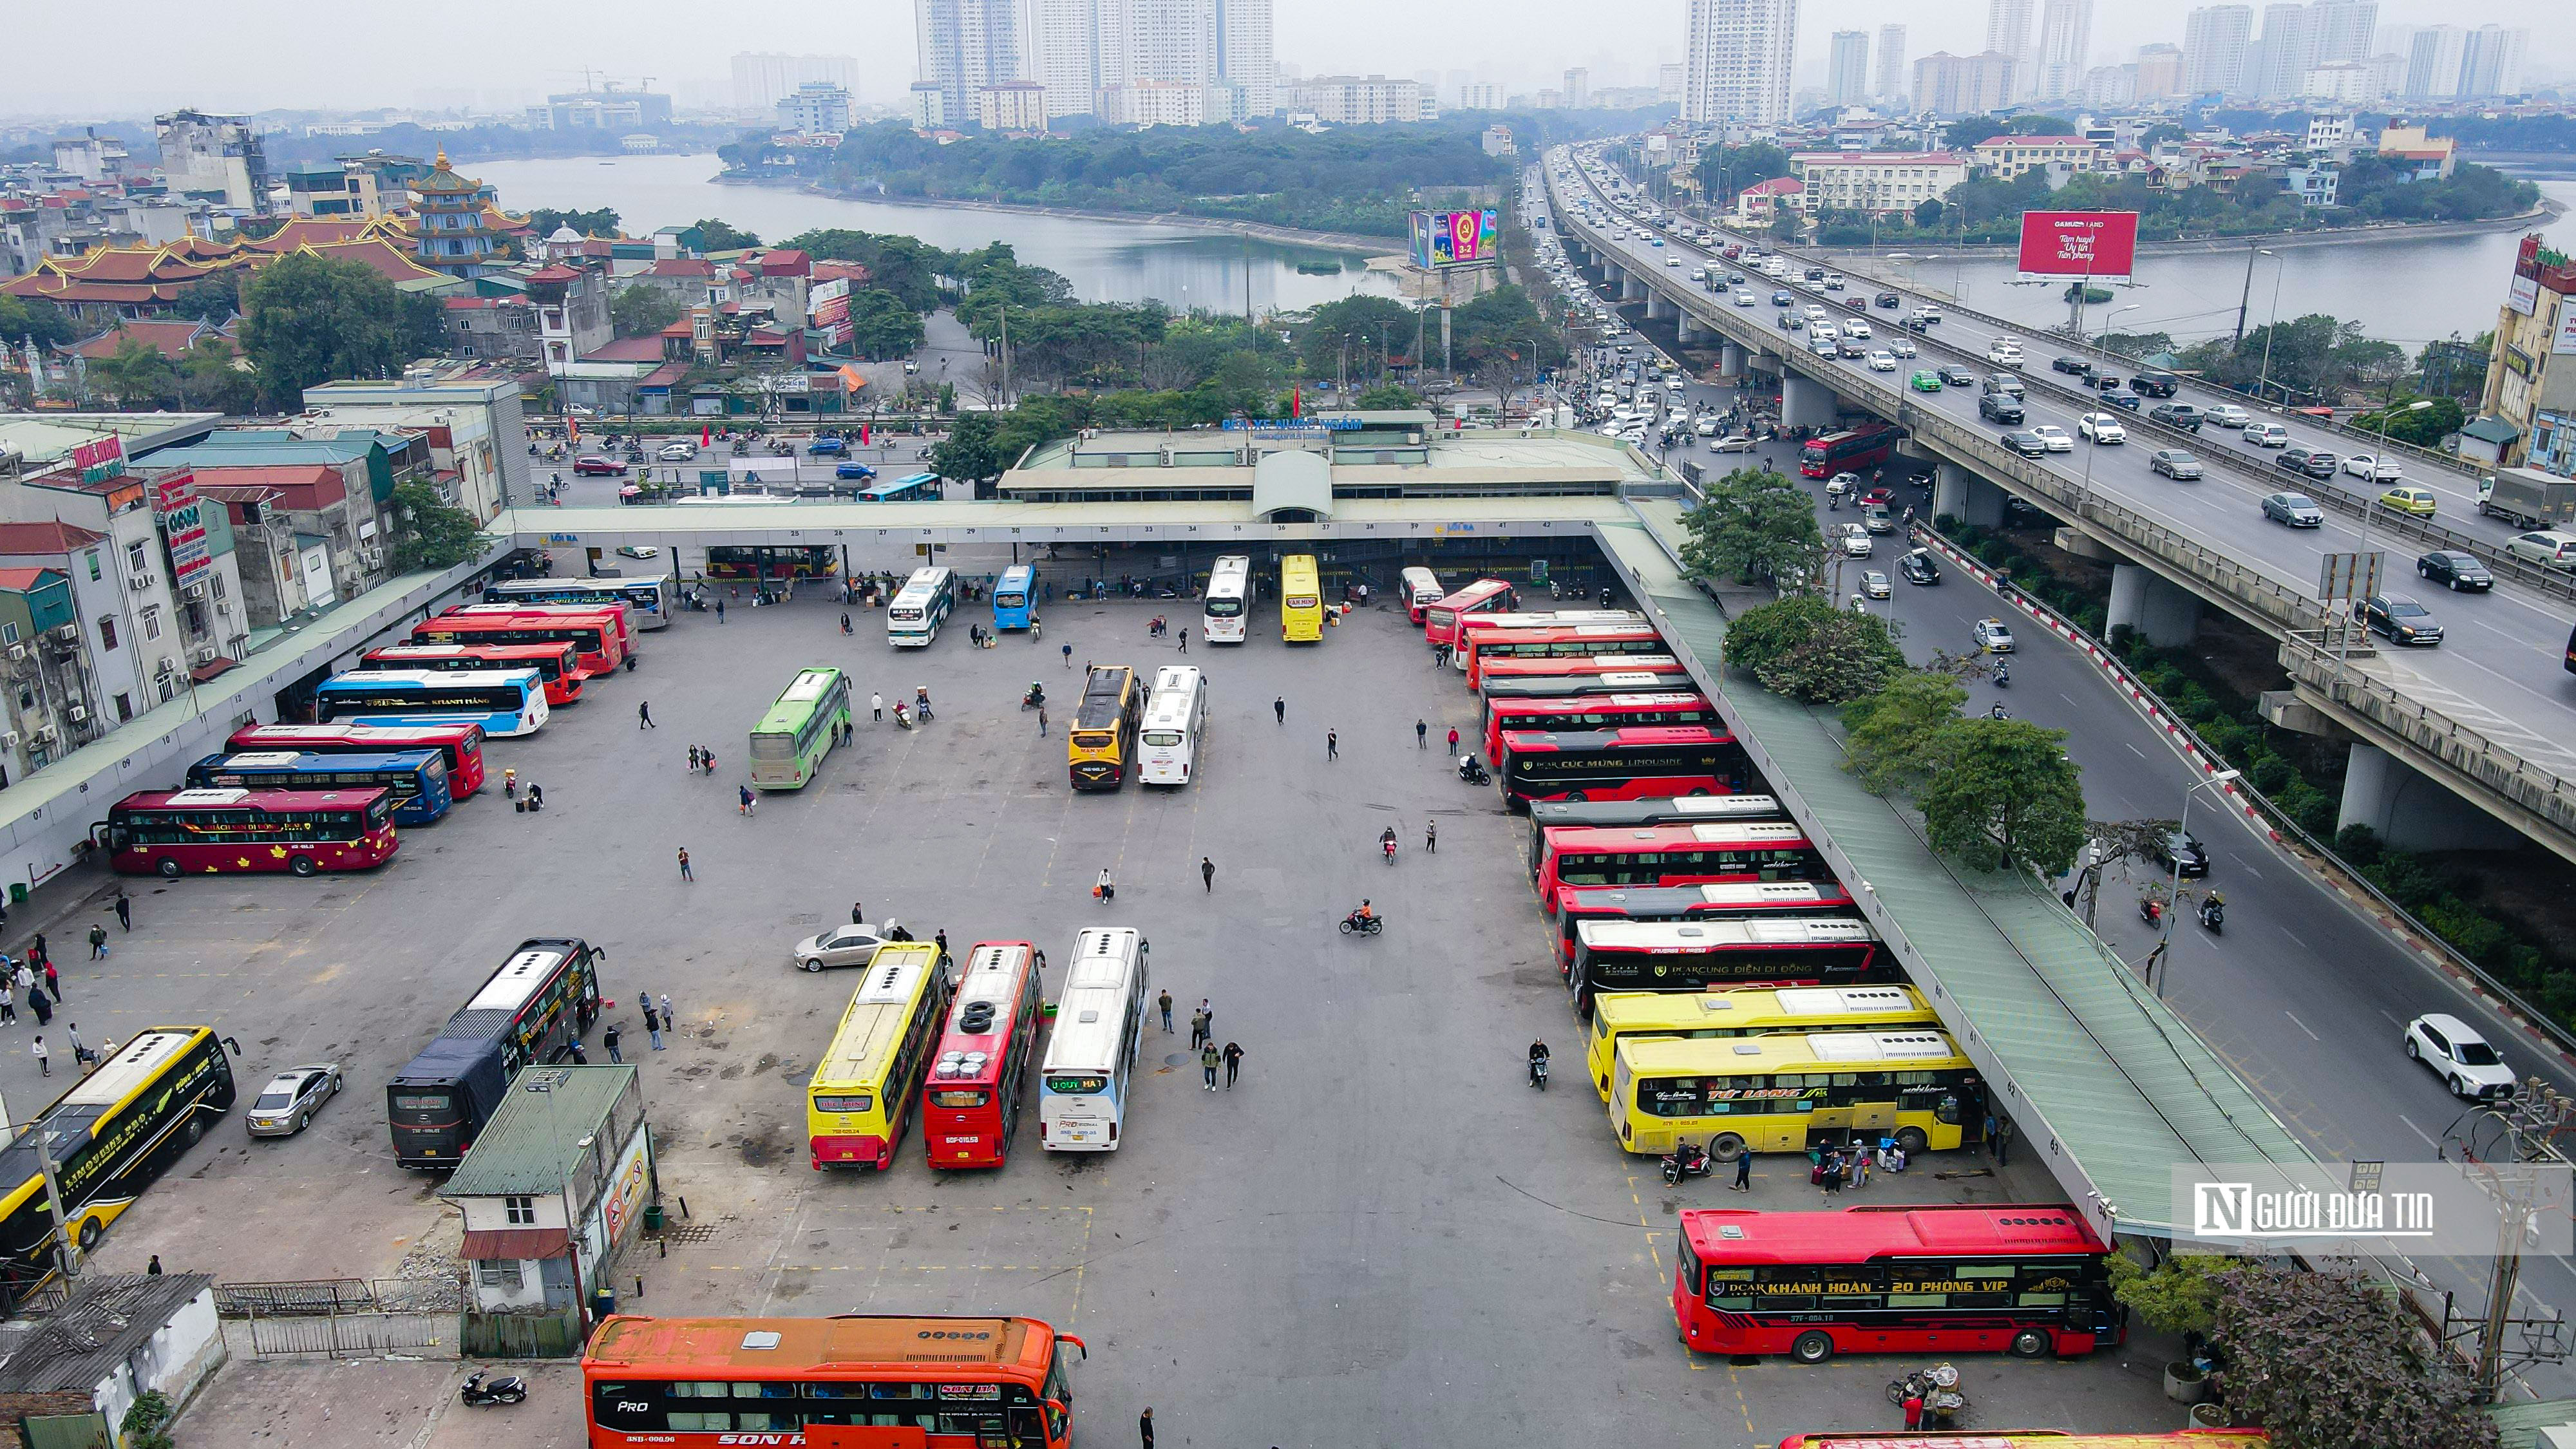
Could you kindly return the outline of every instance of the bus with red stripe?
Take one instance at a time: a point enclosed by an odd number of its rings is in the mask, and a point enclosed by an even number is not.
[[[1569,974],[1579,923],[1589,920],[1687,921],[1759,918],[1777,915],[1823,916],[1856,913],[1855,901],[1836,881],[1733,881],[1681,886],[1598,887],[1560,886],[1546,904],[1561,974]]]
[[[583,681],[575,648],[568,642],[520,644],[408,644],[385,646],[367,651],[362,657],[362,668],[464,671],[534,667],[541,674],[549,707],[575,702],[581,697]]]
[[[1795,822],[1782,821],[1673,825],[1631,828],[1560,827],[1545,829],[1537,885],[1540,901],[1552,901],[1562,886],[1673,886],[1735,881],[1824,880],[1833,878],[1819,851]]]
[[[1504,612],[1512,607],[1513,591],[1505,581],[1487,578],[1477,580],[1426,605],[1421,614],[1427,642],[1434,646],[1454,646],[1458,643],[1460,620],[1473,615]]]
[[[606,615],[613,621],[622,659],[640,658],[640,642],[632,607],[620,600],[599,600],[590,602],[568,603],[507,602],[462,604],[450,609],[449,613],[469,616],[483,613],[535,615],[541,617],[583,618],[596,615]]]
[[[922,1115],[927,1162],[932,1168],[1002,1167],[1026,1097],[1026,1080],[1035,1059],[1042,1002],[1034,945],[1027,942],[979,942],[968,949],[964,969],[936,1053],[924,1081]]]
[[[1808,440],[1800,450],[1800,475],[1810,478],[1828,478],[1835,473],[1882,466],[1904,434],[1902,429],[1884,424],[1865,424],[1860,427],[1826,433]]]
[[[1722,726],[1642,726],[1599,730],[1504,732],[1494,772],[1507,804],[1516,809],[1538,800],[1602,800],[1730,794],[1754,774],[1744,750]]]
[[[1545,830],[1561,827],[1609,828],[1736,821],[1776,821],[1786,817],[1777,796],[1766,793],[1742,793],[1713,796],[1642,797],[1616,800],[1557,800],[1532,802],[1529,808],[1532,828],[1526,861],[1534,879],[1540,863]]]
[[[578,672],[584,680],[612,674],[624,660],[625,652],[616,621],[608,615],[510,609],[506,606],[474,605],[432,618],[412,627],[410,642],[417,644],[493,644],[570,643],[576,651]]]
[[[1696,690],[1487,699],[1483,745],[1487,758],[1500,758],[1504,732],[1596,730],[1640,726],[1722,725],[1713,704]]]
[[[1675,656],[1665,655],[1604,655],[1569,659],[1547,658],[1491,660],[1482,668],[1478,691],[1481,698],[1514,697],[1543,697],[1609,692],[1657,692],[1698,687]]]
[[[308,753],[356,753],[377,754],[434,748],[444,755],[451,800],[461,800],[478,791],[486,776],[482,748],[486,733],[480,725],[471,723],[402,726],[341,723],[315,724],[250,724],[236,730],[227,741],[227,752],[291,750]]]
[[[1867,923],[1854,916],[1783,915],[1758,918],[1649,921],[1591,918],[1576,922],[1574,956],[1565,975],[1577,1016],[1589,1020],[1594,997],[1606,992],[1694,992],[1754,985],[1845,986],[1871,981],[1882,960],[1880,945]]]
[[[1621,609],[1578,609],[1570,610],[1526,611],[1476,614],[1462,617],[1458,626],[1450,661],[1453,668],[1465,671],[1469,653],[1478,639],[1498,635],[1514,635],[1543,630],[1557,630],[1588,626],[1641,624],[1647,621],[1641,612]]]
[[[1481,687],[1484,666],[1501,659],[1587,658],[1605,654],[1670,655],[1670,649],[1650,623],[1643,622],[1591,624],[1533,629],[1470,632],[1461,648],[1468,687],[1472,690]]]
[[[130,794],[110,808],[107,819],[91,826],[91,840],[108,850],[111,867],[121,874],[157,873],[166,879],[208,873],[280,871],[308,877],[320,870],[366,869],[383,863],[399,848],[391,792],[381,786],[324,791],[206,788]]]

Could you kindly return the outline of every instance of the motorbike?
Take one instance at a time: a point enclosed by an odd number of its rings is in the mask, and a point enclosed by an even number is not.
[[[2004,688],[2009,686],[2009,670],[2007,665],[1997,662],[1994,681],[1998,688]]]
[[[1528,1059],[1529,1083],[1533,1087],[1542,1091],[1546,1088],[1549,1070],[1550,1058],[1542,1056],[1534,1056]]]
[[[1021,704],[1021,710],[1043,707],[1045,703],[1044,693],[1041,685],[1034,683],[1023,697]]]
[[[894,718],[899,728],[908,730],[912,728],[912,721],[909,710],[899,700],[893,707]]]
[[[2214,934],[2223,934],[2224,908],[2223,901],[2214,895],[2204,899],[2199,908],[2198,915],[2200,923]]]
[[[1479,758],[1471,754],[1461,756],[1458,765],[1458,775],[1461,780],[1472,785],[1481,786],[1491,785],[1491,774]]]
[[[1989,717],[1996,720],[2003,720],[2009,718],[2008,714],[2004,707],[1998,702],[1989,710]]]
[[[1954,1366],[1945,1362],[1926,1370],[1915,1370],[1888,1384],[1886,1391],[1889,1402],[1900,1405],[1912,1398],[1919,1398],[1924,1406],[1925,1427],[1952,1425],[1968,1408],[1967,1398],[1960,1386],[1960,1375]]]
[[[484,1384],[485,1371],[476,1370],[460,1386],[460,1401],[471,1408],[523,1402],[527,1396],[526,1382],[519,1376],[504,1376]]]
[[[1668,1185],[1678,1185],[1693,1177],[1707,1177],[1713,1172],[1714,1161],[1705,1150],[1694,1144],[1684,1143],[1675,1153],[1664,1156],[1661,1163],[1662,1178]]]
[[[1397,850],[1397,842],[1391,837],[1383,837],[1380,842],[1383,856],[1387,864],[1391,866],[1395,863]]]
[[[1342,919],[1338,928],[1341,934],[1372,936],[1380,934],[1383,928],[1383,919],[1373,915],[1365,917],[1355,910]]]
[[[2143,922],[2151,928],[2162,928],[2163,906],[2161,902],[2153,898],[2141,898],[2139,905],[2139,913]]]

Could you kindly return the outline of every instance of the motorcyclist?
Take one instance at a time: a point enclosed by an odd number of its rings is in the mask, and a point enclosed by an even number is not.
[[[1032,706],[1041,706],[1045,703],[1042,681],[1032,681],[1024,700],[1025,704]]]
[[[2200,920],[2206,925],[2223,919],[2224,907],[2223,894],[2213,889],[2203,899],[2199,908]]]
[[[1528,1067],[1531,1080],[1536,1081],[1550,1059],[1550,1050],[1544,1041],[1532,1041],[1528,1053]]]
[[[1383,854],[1391,860],[1395,856],[1397,845],[1397,838],[1393,827],[1389,826],[1383,832],[1380,838],[1380,845]]]
[[[1989,710],[1989,717],[1996,720],[2003,720],[2009,717],[2002,703],[1998,702]]]
[[[1707,1155],[1704,1148],[1695,1143],[1685,1140],[1676,1147],[1674,1154],[1677,1169],[1683,1177],[1707,1172]]]
[[[1998,659],[1995,670],[1996,682],[1999,686],[2008,685],[2009,679],[2009,672],[2008,663]]]

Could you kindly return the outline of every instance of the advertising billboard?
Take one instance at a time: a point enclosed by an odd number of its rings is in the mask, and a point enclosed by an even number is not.
[[[1480,210],[1437,212],[1418,211],[1411,213],[1411,259],[1414,266],[1427,270],[1483,264],[1500,260],[1501,230],[1498,210]]]
[[[207,531],[203,523],[202,504],[193,493],[193,472],[184,468],[163,475],[154,483],[154,505],[165,537],[175,585],[183,587],[199,581],[211,565]]]
[[[2576,265],[2567,254],[2545,247],[2539,234],[2528,234],[2520,241],[2515,269],[2509,285],[2508,304],[2515,312],[2528,316],[2536,315],[2540,291],[2545,289],[2565,296],[2576,292]]]
[[[2032,211],[2023,213],[2019,247],[2019,273],[2023,281],[2062,277],[2125,278],[2133,272],[2138,219],[2135,212],[2060,212]]]
[[[826,333],[832,346],[837,348],[849,342],[852,330],[849,317],[851,284],[846,278],[829,280],[814,286],[810,295],[809,326]]]

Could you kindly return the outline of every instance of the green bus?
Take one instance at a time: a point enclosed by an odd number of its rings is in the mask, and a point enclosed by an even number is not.
[[[835,667],[821,666],[803,669],[749,734],[750,784],[764,790],[799,790],[812,779],[843,728],[851,724],[850,684],[842,671]]]

